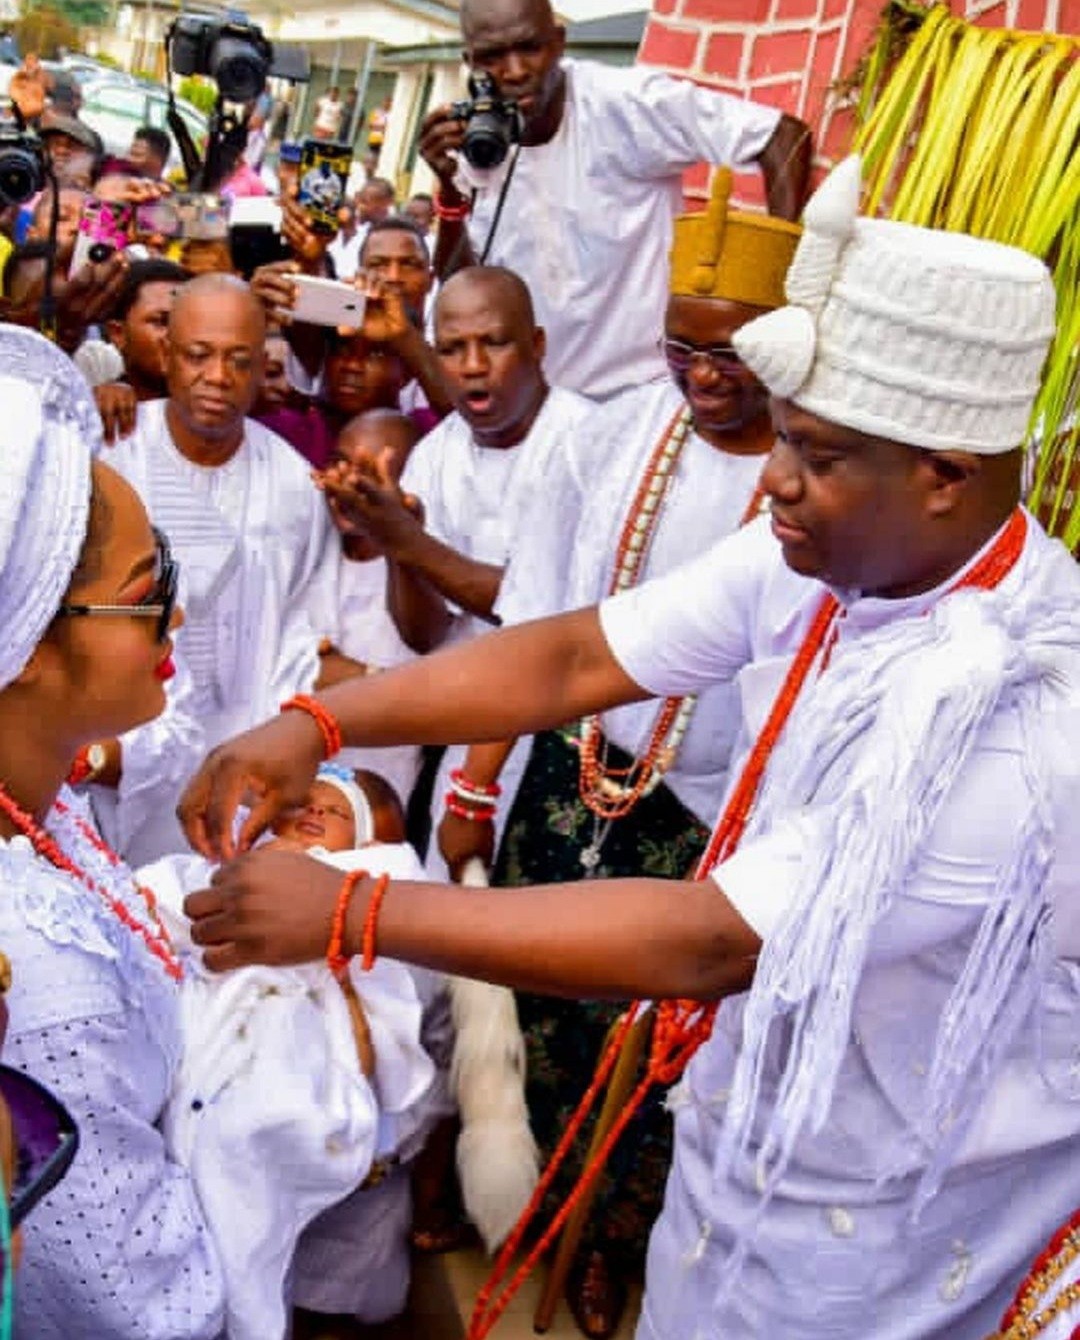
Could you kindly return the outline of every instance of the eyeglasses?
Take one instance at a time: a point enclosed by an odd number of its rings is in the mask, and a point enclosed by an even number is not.
[[[176,603],[179,566],[172,556],[168,541],[162,532],[154,528],[153,533],[156,546],[156,559],[154,573],[154,585],[143,600],[131,605],[105,604],[61,604],[57,612],[61,616],[70,617],[75,616],[116,615],[157,617],[156,640],[161,643],[166,640]]]
[[[46,1194],[55,1187],[70,1167],[79,1143],[78,1130],[69,1112],[51,1092],[22,1072],[5,1065],[0,1065],[0,1094],[10,1110],[16,1150],[16,1164],[10,1200],[10,1222],[13,1230]]]
[[[672,370],[681,373],[688,371],[696,358],[703,358],[709,363],[731,373],[745,366],[734,347],[729,344],[700,345],[661,336],[658,342],[658,347]]]

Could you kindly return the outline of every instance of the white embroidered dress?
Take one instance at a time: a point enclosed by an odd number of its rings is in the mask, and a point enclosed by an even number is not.
[[[224,1285],[218,1255],[187,1171],[169,1157],[158,1125],[180,1058],[179,990],[161,964],[98,895],[36,855],[25,838],[0,843],[0,943],[13,964],[9,1027],[3,1058],[54,1090],[75,1117],[81,1142],[70,1171],[26,1220],[15,1297],[17,1334],[33,1340],[208,1340],[221,1334],[224,1321]],[[130,878],[119,877],[67,817],[52,813],[47,826],[64,851],[98,880],[144,925],[150,917]],[[81,802],[66,789],[60,799],[81,814]]]
[[[1075,817],[1080,790],[1080,574],[1067,552],[1029,520],[1024,552],[997,591],[942,596],[946,588],[901,601],[846,596],[828,669],[808,681],[776,751],[741,846],[715,873],[716,883],[764,942],[751,992],[721,1005],[715,1030],[675,1092],[676,1152],[662,1215],[652,1235],[639,1340],[855,1340],[980,1340],[993,1330],[1035,1254],[1080,1202],[1080,1091],[1076,1071],[1080,1013],[1080,920],[1075,897],[1080,845]],[[765,521],[729,538],[692,566],[605,603],[600,616],[612,651],[634,680],[660,695],[738,679],[747,743],[756,738],[825,590],[788,570]]]

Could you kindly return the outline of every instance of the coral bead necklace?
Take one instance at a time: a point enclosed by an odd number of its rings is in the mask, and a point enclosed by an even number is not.
[[[78,834],[120,877],[129,879],[145,905],[151,924],[144,923],[108,888],[63,851],[57,841],[17,804],[4,787],[0,784],[0,810],[31,843],[35,851],[59,870],[69,875],[101,898],[115,916],[133,935],[142,940],[149,952],[161,962],[167,975],[177,982],[183,977],[182,967],[173,950],[168,933],[158,915],[153,893],[137,883],[118,857],[88,824],[59,799],[54,802],[53,811],[73,824]]]
[[[592,715],[582,721],[580,745],[579,793],[583,802],[596,817],[609,823],[627,815],[642,798],[652,794],[674,762],[696,705],[695,695],[668,698],[662,703],[644,753],[625,768],[609,767],[601,757],[602,735],[600,716]],[[636,586],[641,579],[648,554],[679,461],[692,426],[692,413],[686,404],[675,413],[649,458],[621,531],[609,593],[613,595]],[[596,866],[605,829],[582,853],[581,862],[589,870]],[[763,491],[756,488],[740,524],[753,520],[762,507]]]

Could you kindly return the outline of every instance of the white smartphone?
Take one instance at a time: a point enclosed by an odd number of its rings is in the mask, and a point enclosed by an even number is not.
[[[347,283],[322,277],[295,275],[292,279],[297,289],[295,302],[289,314],[292,320],[322,326],[359,328],[363,321],[366,304],[366,297]]]

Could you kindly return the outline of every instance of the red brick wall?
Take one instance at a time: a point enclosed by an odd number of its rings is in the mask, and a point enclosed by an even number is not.
[[[851,135],[850,112],[830,90],[837,78],[850,72],[870,43],[884,0],[652,0],[652,12],[638,57],[641,62],[784,109],[803,118],[815,129],[816,167],[820,172],[845,152]],[[1080,0],[952,0],[952,10],[984,25],[1080,33]],[[744,201],[761,202],[760,179],[755,176],[740,179],[737,192]],[[708,179],[706,168],[688,174],[687,194],[702,195]]]

